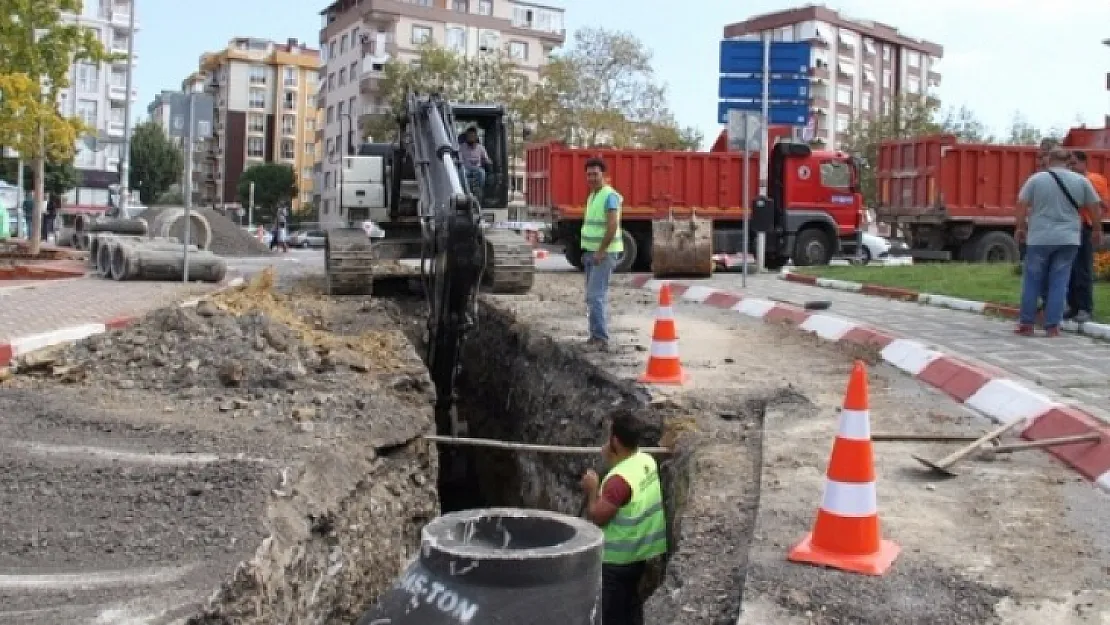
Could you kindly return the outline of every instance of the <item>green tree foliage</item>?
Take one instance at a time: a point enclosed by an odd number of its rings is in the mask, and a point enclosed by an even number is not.
[[[59,93],[68,86],[71,66],[76,61],[99,63],[112,59],[100,42],[95,30],[79,23],[65,23],[61,13],[81,13],[82,0],[3,0],[3,16],[0,20],[0,106],[0,145],[11,146],[39,170],[47,159],[65,163],[73,156],[77,135],[87,130],[78,119],[61,117],[56,106]],[[43,180],[36,180],[36,203],[32,224],[31,253],[37,253],[38,249],[45,178],[43,174]]]
[[[297,192],[296,173],[292,166],[276,163],[265,163],[252,166],[246,170],[240,178],[237,189],[240,202],[244,206],[248,205],[250,198],[250,184],[254,182],[254,211],[255,219],[261,222],[272,220],[277,208],[290,202]]]
[[[172,142],[161,126],[150,120],[136,126],[132,133],[130,149],[131,164],[128,181],[130,188],[138,190],[142,202],[147,205],[152,205],[180,179],[184,164],[184,157],[181,150]]]
[[[1044,132],[1032,124],[1019,112],[1015,112],[1007,133],[1001,142],[1010,145],[1026,145],[1030,146],[1039,145],[1043,139],[1055,139],[1060,141],[1063,137],[1063,133],[1057,128],[1050,129],[1048,132]]]
[[[81,177],[71,161],[59,162],[45,162],[45,173],[44,186],[45,192],[59,195],[63,195],[78,185]],[[13,184],[17,184],[16,177],[16,170],[19,162],[15,159],[2,159],[0,163],[0,178]],[[32,190],[34,183],[33,170],[24,163],[23,178],[23,189]]]
[[[940,124],[942,132],[955,135],[961,143],[992,143],[996,140],[983,122],[966,105],[956,109],[948,109],[944,114]]]

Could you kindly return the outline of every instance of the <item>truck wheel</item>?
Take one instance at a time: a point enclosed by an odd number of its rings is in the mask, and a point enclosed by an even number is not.
[[[799,232],[796,238],[793,260],[796,266],[803,266],[826,265],[831,261],[833,250],[830,236],[823,231],[815,228],[810,228]]]
[[[1014,263],[1018,261],[1019,255],[1019,248],[1017,242],[1009,233],[1001,231],[990,231],[977,236],[973,251],[972,262],[996,263]]]
[[[567,243],[564,247],[564,255],[567,262],[580,271],[584,269],[583,259],[582,261],[583,252],[577,243]]]
[[[638,272],[647,272],[651,271],[652,255],[652,245],[651,234],[642,234],[635,238],[637,250],[637,255],[634,263],[632,269]]]
[[[621,233],[623,244],[623,252],[618,257],[614,270],[615,273],[625,273],[631,271],[633,266],[636,262],[638,254],[638,246],[635,238],[629,233],[622,229]]]

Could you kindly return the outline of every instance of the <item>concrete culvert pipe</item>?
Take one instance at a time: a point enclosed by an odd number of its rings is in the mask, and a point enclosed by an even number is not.
[[[130,219],[114,218],[102,218],[87,223],[86,228],[88,232],[107,232],[125,235],[144,236],[149,233],[149,224],[145,219],[139,218]]]
[[[116,280],[148,280],[181,281],[184,276],[183,270],[185,259],[180,245],[171,247],[167,244],[139,245],[119,244],[114,247],[111,254],[112,278]],[[195,246],[191,246],[188,260],[189,280],[214,283],[222,280],[226,275],[227,266],[224,260],[208,252],[198,251]]]
[[[118,241],[111,239],[101,238],[97,247],[96,256],[96,268],[99,275],[105,278],[112,278],[112,258],[113,248],[119,245]]]
[[[517,625],[595,625],[600,617],[600,596],[603,537],[599,528],[585,520],[546,511],[509,508],[474,509],[445,515],[427,524],[422,531],[420,555],[406,569],[390,591],[383,595],[377,604],[357,621],[357,625],[410,625],[502,623]]]
[[[156,216],[152,225],[152,232],[155,236],[175,238],[179,240],[184,240],[185,232],[185,209],[166,209]],[[213,236],[211,226],[206,217],[200,213],[190,212],[190,223],[189,242],[203,250],[210,249]]]

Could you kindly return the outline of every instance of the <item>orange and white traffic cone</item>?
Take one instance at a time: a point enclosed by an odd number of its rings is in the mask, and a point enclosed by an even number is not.
[[[891,541],[882,539],[878,514],[875,472],[870,427],[867,373],[863,363],[857,360],[852,371],[839,421],[839,426],[826,474],[826,483],[823,497],[812,532],[790,550],[788,557],[790,561],[824,566],[867,575],[882,575],[891,567],[901,548]]]
[[[671,291],[668,283],[664,283],[659,292],[659,305],[656,315],[649,358],[645,373],[638,378],[638,382],[661,385],[683,385],[689,378],[682,368],[679,356],[678,338],[675,324]]]

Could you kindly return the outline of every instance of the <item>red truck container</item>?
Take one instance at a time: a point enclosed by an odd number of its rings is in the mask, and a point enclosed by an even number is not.
[[[879,187],[879,205],[876,210],[879,221],[890,225],[894,234],[904,239],[915,258],[938,260],[960,260],[972,262],[1017,262],[1020,250],[1013,235],[1017,196],[1024,181],[1038,169],[1038,146],[962,144],[952,135],[934,135],[905,140],[884,142],[881,146],[876,174]],[[1110,152],[1093,150],[1088,152],[1090,171],[1110,175]]]
[[[742,154],[734,152],[698,152],[621,149],[571,148],[556,142],[527,147],[527,203],[551,214],[553,242],[563,243],[568,261],[581,268],[581,252],[578,241],[588,194],[584,163],[593,156],[604,159],[610,184],[623,196],[622,231],[625,253],[618,263],[618,271],[650,269],[653,220],[666,219],[672,211],[676,218],[688,217],[693,210],[699,217],[714,220],[713,245],[714,253],[736,253],[743,250]],[[796,265],[826,264],[838,250],[841,239],[856,241],[863,198],[858,194],[858,169],[848,153],[815,151],[803,144],[780,142],[774,146],[769,163],[769,209],[752,213],[751,232],[763,229],[767,232],[767,265],[776,268],[792,258]],[[759,157],[752,154],[747,173],[751,197],[756,199],[759,189]]]

